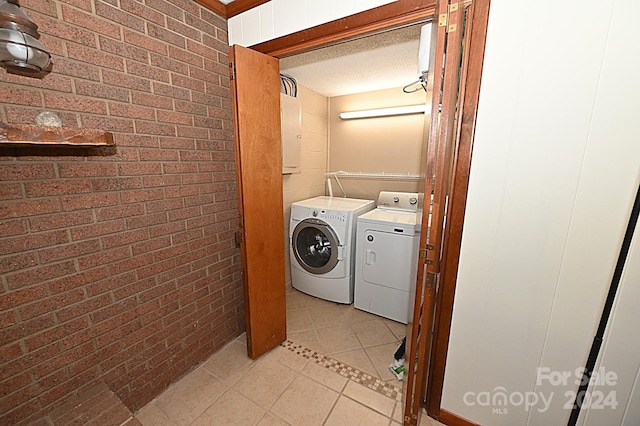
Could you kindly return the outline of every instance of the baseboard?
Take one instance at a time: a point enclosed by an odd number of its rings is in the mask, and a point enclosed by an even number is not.
[[[448,426],[482,426],[477,423],[471,421],[457,415],[446,410],[440,409],[440,415],[438,421]]]

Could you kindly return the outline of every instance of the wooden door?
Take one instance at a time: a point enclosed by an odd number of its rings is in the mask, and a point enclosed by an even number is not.
[[[425,397],[430,361],[435,306],[440,276],[440,264],[445,242],[444,238],[445,218],[456,143],[456,121],[461,79],[462,36],[465,29],[466,6],[461,3],[439,0],[436,4],[436,10],[432,27],[430,68],[427,86],[432,105],[430,117],[426,117],[425,126],[427,143],[423,151],[424,193],[424,201],[420,242],[420,265],[416,279],[416,289],[413,304],[413,317],[409,323],[406,350],[406,362],[407,378],[404,385],[404,425],[419,425]]]
[[[286,340],[285,264],[284,257],[285,245],[283,227],[282,161],[280,115],[280,89],[279,60],[240,46],[231,46],[229,50],[230,58],[232,103],[234,118],[237,187],[239,206],[239,239],[241,251],[245,307],[245,317],[248,355],[254,359]]]

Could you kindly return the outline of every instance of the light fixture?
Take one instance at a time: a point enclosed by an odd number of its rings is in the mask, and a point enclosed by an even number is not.
[[[378,117],[391,116],[414,114],[423,113],[427,112],[427,105],[423,104],[416,105],[395,107],[393,107],[347,112],[340,112],[339,117],[343,120]]]
[[[37,30],[38,26],[27,15],[20,7],[18,0],[0,0],[0,65],[5,68],[7,72],[31,77],[42,78],[52,70],[51,56],[39,41],[40,35]]]

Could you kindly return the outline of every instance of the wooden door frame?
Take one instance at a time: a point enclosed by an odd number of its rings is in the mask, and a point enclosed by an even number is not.
[[[436,418],[441,416],[441,402],[448,347],[464,220],[481,80],[490,0],[473,0],[471,35],[467,46],[466,71],[460,92],[464,94],[461,104],[450,194],[447,213],[447,225],[444,232],[445,244],[440,272],[441,282],[436,305],[433,349],[431,357],[430,379],[427,386],[426,404],[429,415]],[[399,0],[383,6],[251,46],[254,50],[280,58],[302,53],[332,44],[433,19],[436,0]],[[443,417],[452,418],[452,413],[444,412]]]

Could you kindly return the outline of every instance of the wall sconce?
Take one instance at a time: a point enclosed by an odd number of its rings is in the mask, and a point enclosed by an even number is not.
[[[425,113],[427,112],[427,105],[423,104],[416,105],[395,107],[394,107],[348,112],[341,112],[338,116],[343,120],[378,117],[391,116]]]
[[[51,56],[39,41],[40,35],[37,30],[38,27],[19,6],[18,0],[0,0],[0,64],[10,73],[32,77],[41,78],[48,74],[52,69]]]

